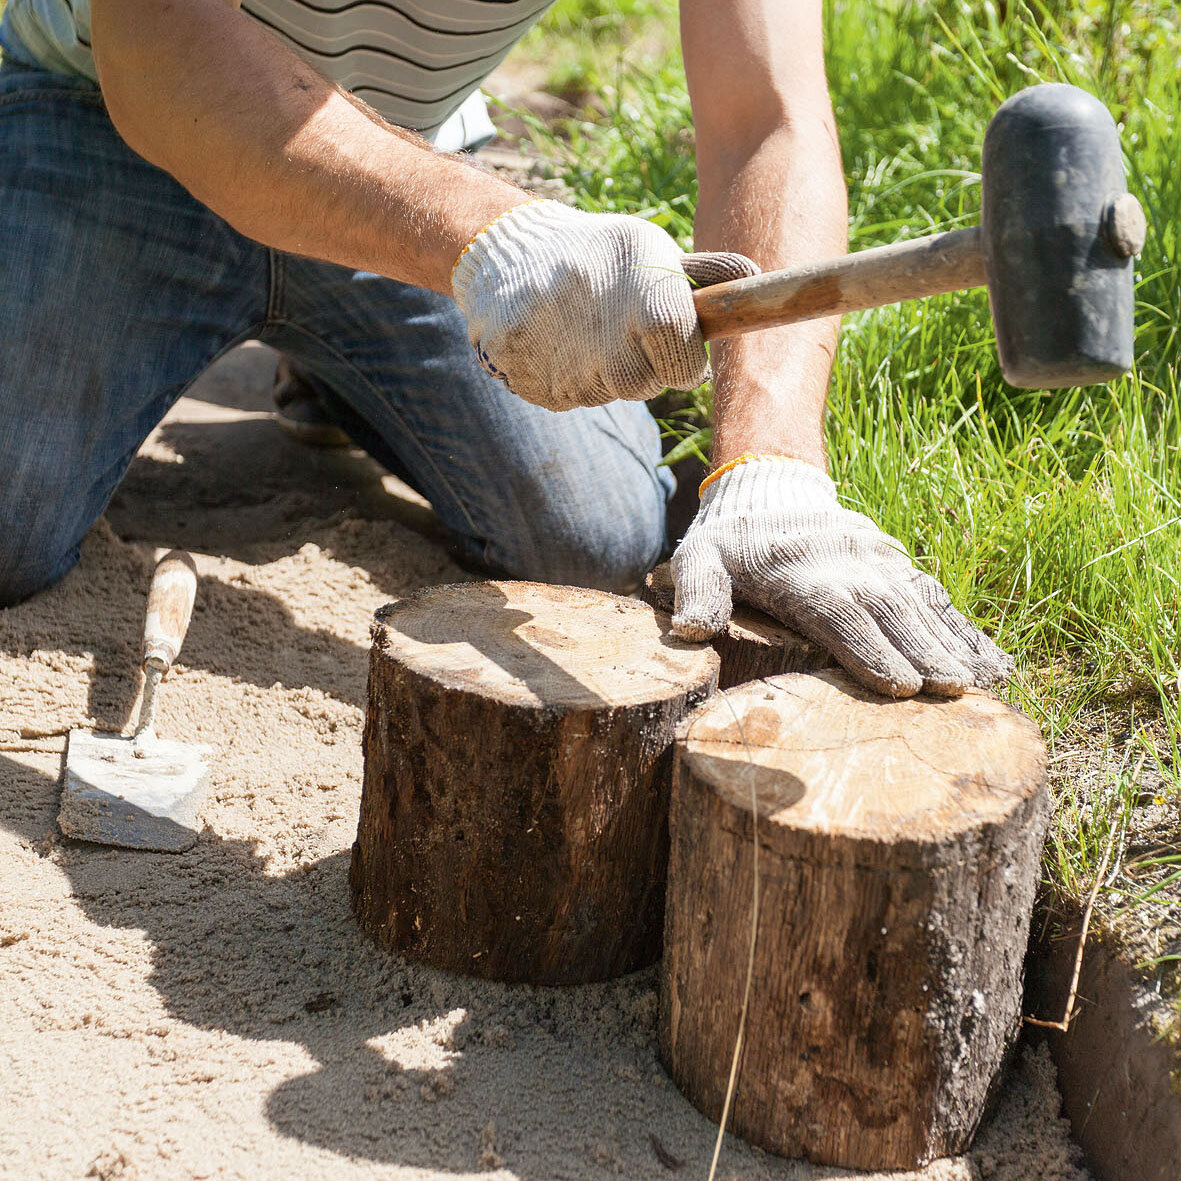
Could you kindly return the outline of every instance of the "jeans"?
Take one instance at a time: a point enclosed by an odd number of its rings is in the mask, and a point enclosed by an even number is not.
[[[77,561],[80,540],[104,508],[143,439],[207,364],[244,339],[259,339],[280,349],[299,370],[334,392],[330,411],[374,457],[425,495],[452,534],[460,558],[515,577],[619,589],[631,588],[661,556],[665,545],[665,508],[674,483],[661,458],[656,424],[639,402],[553,413],[519,400],[477,366],[459,310],[449,296],[270,249],[246,239],[124,144],[106,114],[99,90],[87,80],[33,69],[7,58],[0,70],[0,606],[11,604],[60,579]]]

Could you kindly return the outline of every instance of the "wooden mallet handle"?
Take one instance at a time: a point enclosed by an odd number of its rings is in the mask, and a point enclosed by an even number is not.
[[[987,284],[979,227],[971,227],[875,248],[801,268],[767,273],[699,289],[693,295],[704,337],[711,340],[781,325],[979,286]]]
[[[195,598],[197,577],[193,558],[186,551],[175,549],[165,554],[156,566],[148,592],[142,651],[142,665],[165,672],[176,658],[182,646],[190,621]]]

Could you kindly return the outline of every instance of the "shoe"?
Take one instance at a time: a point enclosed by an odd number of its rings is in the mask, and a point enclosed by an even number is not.
[[[352,446],[352,441],[330,416],[319,396],[313,382],[292,369],[284,357],[280,357],[272,392],[274,421],[289,437],[305,445],[323,448],[342,448]]]

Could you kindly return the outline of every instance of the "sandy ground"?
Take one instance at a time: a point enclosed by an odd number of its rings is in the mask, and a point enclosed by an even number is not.
[[[674,1089],[655,1059],[653,971],[602,986],[548,991],[478,984],[408,965],[368,944],[349,916],[345,874],[359,806],[361,730],[369,616],[377,606],[424,584],[461,579],[423,505],[358,454],[319,455],[286,442],[265,415],[273,356],[257,345],[232,354],[183,400],[145,447],[107,516],[88,538],[81,566],[59,586],[0,617],[0,1174],[20,1178],[447,1178],[474,1175],[527,1179],[705,1176],[714,1130]],[[215,747],[215,778],[199,846],[183,856],[125,852],[61,840],[55,825],[63,735],[71,726],[124,727],[136,702],[135,658],[153,546],[192,547],[202,575],[190,638],[160,701],[160,733]],[[1046,1058],[1027,1052],[1008,1080],[997,1111],[969,1157],[936,1163],[919,1175],[929,1181],[1083,1181]],[[852,1175],[779,1160],[729,1140],[719,1177],[805,1179]]]

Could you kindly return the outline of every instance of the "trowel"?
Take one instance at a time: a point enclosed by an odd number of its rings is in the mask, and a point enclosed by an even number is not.
[[[132,736],[72,729],[68,738],[63,791],[58,820],[63,834],[72,838],[135,849],[180,853],[197,843],[197,812],[209,782],[210,746],[186,744],[158,737],[153,726],[159,686],[180,651],[191,617],[196,591],[196,569],[191,555],[181,550],[170,550],[157,563],[148,592],[141,661],[144,678],[142,701]]]

